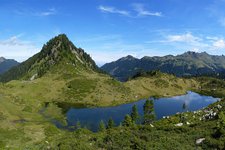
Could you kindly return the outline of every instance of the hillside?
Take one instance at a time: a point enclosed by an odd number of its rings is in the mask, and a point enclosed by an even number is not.
[[[18,65],[19,63],[16,61],[12,59],[5,59],[4,57],[0,57],[0,74],[4,73],[13,67]]]
[[[41,97],[36,96],[36,101],[31,101],[29,97],[23,98],[15,95],[5,94],[16,87],[9,83],[5,85],[1,85],[0,91],[1,95],[0,100],[0,135],[0,148],[5,149],[65,149],[67,150],[78,149],[158,149],[222,149],[225,147],[224,142],[224,127],[220,128],[219,124],[224,121],[223,114],[225,114],[224,105],[224,100],[214,104],[196,113],[189,112],[185,114],[179,114],[166,119],[154,122],[153,125],[144,125],[120,126],[94,133],[84,128],[79,129],[73,132],[56,128],[50,121],[42,116],[40,112],[43,107],[40,106]],[[198,81],[202,87],[203,91],[211,95],[215,92],[219,92],[223,98],[225,82],[219,79],[207,78],[197,78],[194,82]],[[147,79],[154,81],[157,78],[165,80],[170,79],[175,79],[177,78],[171,75],[165,76],[167,74],[156,73],[158,74],[143,77],[139,76],[132,81],[136,85],[138,85],[138,79],[143,81],[139,87],[143,86],[154,89],[154,85],[146,82]],[[47,109],[46,115],[51,119],[56,119],[63,120],[65,119],[61,109],[52,103],[49,103]],[[211,119],[201,119],[213,110],[217,115]],[[185,123],[188,122],[191,124],[186,124],[180,127],[174,126],[181,122],[181,116],[186,116]],[[196,144],[196,140],[203,138],[206,139],[200,144]],[[212,83],[217,90],[215,91],[210,88]],[[19,87],[23,89],[25,84]],[[178,84],[183,82],[181,79]],[[41,94],[46,88],[38,94]],[[154,90],[159,90],[159,88]],[[30,91],[35,91],[31,89]]]
[[[134,94],[130,92],[130,88],[124,85],[105,74],[101,73],[101,70],[97,67],[95,63],[88,54],[84,52],[84,50],[80,48],[76,48],[66,35],[62,34],[55,37],[46,43],[43,47],[41,51],[19,65],[11,69],[0,76],[0,81],[8,83],[4,84],[7,89],[4,94],[14,96],[41,104],[44,102],[54,101],[54,102],[79,103],[90,105],[109,105],[118,103],[122,103],[125,101],[129,101],[134,99]],[[36,101],[38,96],[39,101]],[[125,92],[127,96],[125,97]]]
[[[83,49],[75,47],[65,34],[61,34],[47,42],[43,47],[41,51],[22,63],[16,67],[15,67],[11,69],[7,72],[0,76],[0,81],[6,82],[12,80],[23,79],[27,80],[28,79],[33,79],[38,78],[42,76],[48,72],[52,72],[57,66],[57,71],[59,72],[63,70],[63,66],[59,66],[65,64],[69,65],[68,64],[72,65],[77,68],[82,68],[91,70],[97,70],[97,67],[95,63],[88,54],[85,53]]]
[[[135,58],[131,56],[124,57],[114,62],[108,63],[102,66],[101,69],[102,69],[118,79],[122,81],[126,80],[130,77],[136,74],[137,72],[144,71],[159,70],[163,72],[171,74],[175,74],[177,76],[187,76],[210,75],[219,75],[219,74],[224,72],[225,70],[225,56],[221,55],[223,56],[210,55],[205,52],[200,53],[192,52],[186,52],[186,53],[179,55],[175,56],[169,55],[162,57],[150,57],[146,56],[140,59]]]

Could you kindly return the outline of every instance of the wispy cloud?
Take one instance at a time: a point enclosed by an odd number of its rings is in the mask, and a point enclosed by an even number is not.
[[[186,34],[174,35],[169,35],[165,38],[167,38],[167,42],[181,42],[194,43],[198,42],[202,40],[200,37],[195,36],[190,33],[184,33]]]
[[[46,16],[55,15],[57,12],[55,8],[50,8],[52,9],[48,9],[47,11],[40,12],[36,12],[36,14],[34,15],[41,16]]]
[[[140,3],[136,3],[131,5],[132,6],[132,10],[129,11],[127,10],[118,9],[118,8],[111,6],[105,6],[101,5],[97,8],[102,12],[105,13],[109,13],[118,14],[124,16],[130,17],[133,18],[137,18],[146,16],[150,16],[161,17],[163,16],[161,12],[153,12],[146,9],[145,10],[145,5]]]
[[[98,7],[99,10],[105,13],[111,13],[118,14],[126,16],[129,16],[130,14],[130,12],[125,10],[121,10],[114,7],[109,6],[105,6],[101,5]]]
[[[16,35],[4,40],[0,40],[0,52],[1,56],[12,59],[16,59],[18,61],[23,61],[28,58],[30,57],[37,52],[38,52],[38,48],[33,44],[29,41],[20,40],[20,37],[23,35]]]
[[[167,35],[165,38],[164,43],[172,46],[177,49],[186,49],[187,52],[189,50],[197,52],[204,50],[204,51],[209,49],[210,47],[209,43],[205,41],[202,37],[194,35],[190,32],[188,32],[183,34]]]
[[[219,50],[225,50],[225,41],[223,37],[211,36],[195,35],[190,32],[185,32],[187,33],[179,34],[165,34],[163,38],[159,40],[156,40],[145,42],[150,44],[154,43],[158,44],[160,43],[167,46],[170,46],[175,49],[185,50],[188,51],[188,50],[195,51],[205,51],[214,53]]]
[[[206,39],[211,41],[215,41],[219,39],[218,37],[212,36],[207,36]]]
[[[213,46],[216,48],[220,49],[224,49],[225,47],[225,41],[222,39],[218,39],[220,40],[215,40],[217,41],[213,42]]]
[[[216,36],[212,37],[208,36],[204,37],[194,36],[194,35],[190,33],[185,33],[187,34],[177,35],[169,35],[167,38],[167,42],[184,42],[192,46],[194,46],[198,48],[198,49],[205,48],[207,50],[212,50],[225,49],[225,40],[223,38],[215,37]]]
[[[152,12],[148,10],[146,10],[144,4],[136,3],[131,5],[133,6],[135,11],[137,12],[137,16],[154,16],[161,17],[162,15],[162,13],[160,12]]]
[[[210,35],[210,36],[198,34],[195,34],[191,32],[182,32],[179,34],[174,34],[170,31],[164,30],[165,34],[159,34],[162,35],[152,41],[131,43],[125,40],[127,39],[121,35],[98,35],[80,40],[75,40],[77,44],[86,50],[92,57],[96,62],[100,66],[107,62],[115,61],[116,60],[127,55],[133,55],[134,57],[141,58],[144,56],[159,56],[168,55],[168,50],[172,50],[169,53],[174,55],[184,53],[182,52],[190,51],[201,52],[205,51],[211,54],[220,54],[225,48],[225,41],[223,37],[219,37]]]
[[[18,15],[27,16],[34,16],[43,17],[55,15],[57,14],[57,10],[55,8],[51,8],[46,10],[40,11],[39,11],[31,9],[23,9],[13,11]]]

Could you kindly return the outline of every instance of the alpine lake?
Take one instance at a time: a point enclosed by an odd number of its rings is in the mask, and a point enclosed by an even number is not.
[[[94,132],[98,131],[100,121],[102,121],[106,124],[111,117],[117,126],[123,121],[126,114],[130,114],[132,109],[132,105],[136,105],[140,116],[143,116],[143,106],[146,100],[147,99],[143,99],[138,101],[130,103],[117,106],[107,107],[102,107],[90,108],[83,106],[64,106],[60,106],[64,111],[66,118],[66,126],[56,120],[51,121],[59,128],[73,131],[78,123],[80,127],[84,127]],[[151,97],[148,99],[153,100],[156,119],[158,120],[168,116],[175,115],[175,114],[190,111],[196,111],[204,108],[213,103],[217,102],[220,98],[215,98],[211,96],[205,96],[194,92],[189,91],[184,95],[171,97],[169,98],[153,98]]]

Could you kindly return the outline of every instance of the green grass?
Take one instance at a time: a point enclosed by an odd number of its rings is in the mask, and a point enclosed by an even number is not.
[[[179,115],[166,119],[154,123],[155,129],[149,126],[121,127],[111,129],[104,132],[95,133],[82,129],[75,132],[69,132],[62,130],[56,128],[50,121],[54,119],[64,122],[65,118],[59,105],[64,104],[86,106],[102,106],[117,105],[137,100],[142,98],[151,96],[166,97],[183,94],[188,90],[194,90],[198,92],[205,92],[211,95],[213,91],[215,95],[220,94],[225,95],[224,86],[224,81],[208,78],[187,79],[179,78],[169,75],[139,77],[124,83],[119,82],[106,75],[93,72],[79,70],[79,76],[74,72],[69,73],[65,72],[62,79],[62,74],[56,72],[55,74],[47,74],[41,78],[31,81],[12,81],[8,83],[0,85],[0,148],[17,149],[45,149],[50,148],[55,149],[59,148],[64,149],[115,149],[119,148],[128,149],[168,149],[175,148],[192,149],[196,147],[195,140],[201,137],[206,137],[207,142],[198,147],[216,147],[221,144],[219,139],[215,139],[212,135],[215,131],[216,125],[216,120],[202,122],[197,119],[203,114],[199,114],[194,120],[192,113],[188,113],[188,119],[193,125],[178,128],[173,125],[180,122]],[[39,112],[46,106],[46,108],[43,114]],[[215,87],[217,90],[213,90]],[[18,137],[16,140],[14,137]]]

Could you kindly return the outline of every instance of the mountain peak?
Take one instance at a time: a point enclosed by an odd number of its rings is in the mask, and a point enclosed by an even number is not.
[[[97,67],[95,63],[92,59],[83,49],[79,48],[78,48],[70,41],[66,35],[67,34],[59,34],[59,35],[53,38],[46,43],[43,47],[39,55],[39,59],[42,63],[43,62],[42,60],[48,61],[47,64],[47,65],[51,64],[64,63],[68,64],[72,64],[75,66],[82,66],[86,68],[92,69],[96,69]]]
[[[198,53],[194,51],[193,51],[188,51],[182,54],[183,55],[194,55]]]
[[[22,63],[17,67],[12,70],[10,70],[4,74],[3,73],[2,79],[0,78],[2,81],[9,81],[15,79],[33,79],[33,77],[38,78],[49,72],[55,73],[56,72],[60,74],[62,72],[68,72],[68,73],[77,69],[82,70],[88,70],[99,71],[97,66],[90,56],[86,53],[83,49],[75,47],[75,46],[68,38],[65,34],[61,34],[49,40],[44,46],[43,46],[41,51],[26,61]]]
[[[0,57],[0,63],[6,60],[4,57]]]
[[[61,46],[66,46],[73,45],[71,41],[70,41],[66,35],[67,34],[58,34],[60,35],[56,36],[50,40],[45,44],[44,45],[42,49],[42,52],[48,51],[55,52],[55,51],[63,48],[63,50],[69,50],[64,47]]]
[[[122,58],[118,60],[122,61],[129,60],[134,60],[138,58],[136,58],[131,55],[127,55],[126,57],[122,57]]]
[[[54,38],[64,38],[68,39],[67,35],[63,33],[58,35]]]
[[[198,52],[192,51],[188,51],[182,54],[183,55],[210,55],[208,53],[204,51],[205,52]]]
[[[55,43],[55,44],[59,43],[60,44],[64,43],[65,44],[71,44],[71,42],[67,36],[66,34],[60,34],[54,37],[50,40],[49,39],[49,43],[48,41],[47,44],[52,43],[56,42]]]

